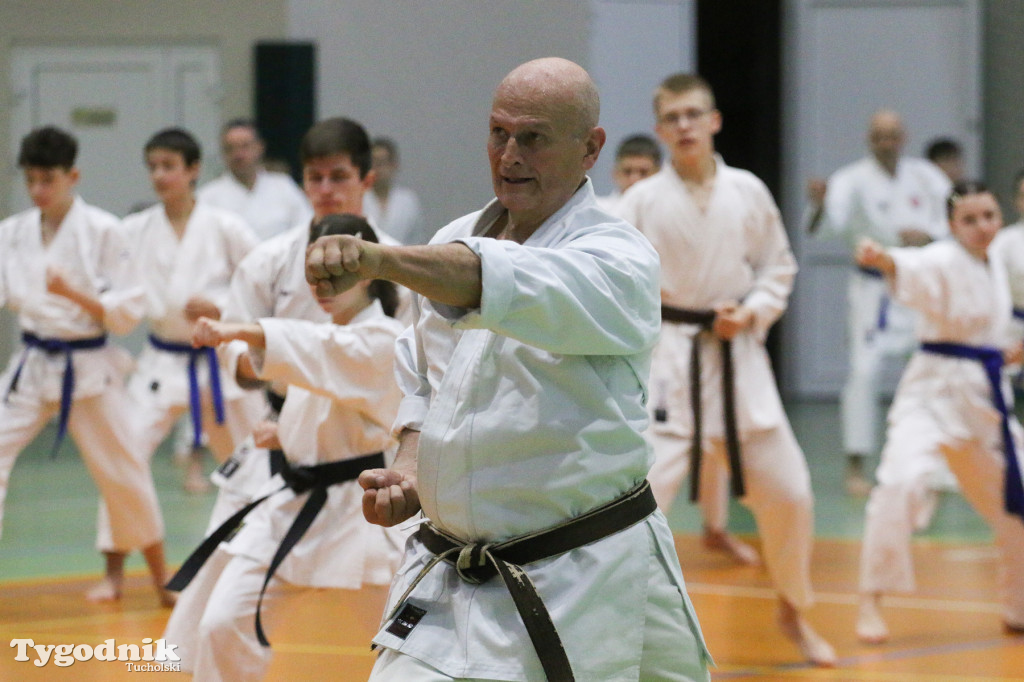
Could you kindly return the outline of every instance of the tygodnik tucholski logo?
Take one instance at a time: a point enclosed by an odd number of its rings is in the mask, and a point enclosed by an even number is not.
[[[11,639],[10,647],[16,648],[14,661],[31,662],[35,667],[44,667],[50,664],[59,667],[68,667],[77,662],[83,662],[91,660],[123,662],[129,671],[155,671],[180,672],[180,657],[174,652],[178,645],[168,644],[162,639],[143,638],[141,645],[133,643],[119,644],[113,639],[107,639],[95,646],[88,644],[36,644],[32,638]]]

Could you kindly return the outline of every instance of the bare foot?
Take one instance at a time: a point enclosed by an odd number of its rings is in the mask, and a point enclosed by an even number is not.
[[[102,603],[116,601],[121,598],[121,583],[106,575],[101,581],[92,587],[84,594],[87,601],[95,603]]]
[[[834,649],[824,638],[819,635],[794,607],[784,600],[780,600],[777,615],[778,624],[783,634],[797,646],[806,660],[819,667],[835,667],[837,663],[837,656]]]
[[[871,491],[872,487],[872,483],[860,472],[849,472],[846,476],[844,483],[845,489],[848,495],[855,497],[867,497]]]
[[[756,549],[724,530],[716,530],[705,528],[702,539],[704,547],[711,550],[725,552],[739,563],[750,566],[761,566],[761,557]]]
[[[195,494],[207,493],[210,489],[211,485],[203,470],[201,457],[193,456],[189,461],[184,484],[184,488],[187,492]]]
[[[889,638],[889,631],[880,611],[880,595],[876,594],[862,595],[859,605],[857,622],[855,628],[858,639],[862,642],[868,644],[882,644]]]

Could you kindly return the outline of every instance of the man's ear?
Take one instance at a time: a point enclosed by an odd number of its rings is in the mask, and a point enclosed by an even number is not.
[[[589,131],[585,140],[585,155],[583,161],[585,170],[590,170],[598,160],[599,154],[606,141],[606,133],[604,129],[600,127],[594,127]]]

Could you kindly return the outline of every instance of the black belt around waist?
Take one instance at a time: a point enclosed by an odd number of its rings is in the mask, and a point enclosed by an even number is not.
[[[422,570],[398,601],[386,620],[393,619],[421,579],[438,563],[443,561],[455,567],[457,574],[466,582],[480,584],[498,574],[508,590],[523,621],[549,682],[570,682],[574,679],[571,666],[555,627],[529,576],[522,566],[595,542],[627,528],[643,520],[658,508],[647,480],[621,497],[556,526],[493,544],[466,542],[439,529],[428,521],[417,530],[416,537],[435,555]]]
[[[662,306],[662,320],[666,322],[699,325],[702,331],[694,337],[691,347],[690,362],[690,396],[693,424],[693,436],[691,447],[690,501],[694,502],[698,500],[703,448],[702,436],[701,371],[700,334],[711,330],[716,314],[714,310],[695,310]],[[726,446],[731,474],[730,478],[731,492],[735,497],[745,496],[745,484],[742,470],[740,446],[736,421],[734,369],[731,340],[720,339],[722,357],[722,390],[723,422]]]
[[[185,561],[166,586],[168,590],[181,591],[188,585],[221,542],[227,539],[238,530],[247,514],[272,495],[289,487],[297,494],[309,491],[310,495],[286,533],[268,567],[258,600],[255,618],[255,628],[257,637],[262,646],[270,647],[261,623],[261,605],[266,588],[280,564],[306,532],[326,502],[328,487],[356,479],[364,470],[386,467],[382,452],[369,455],[311,466],[293,467],[286,462],[281,474],[286,484],[273,492],[257,499],[242,508],[209,535]]]

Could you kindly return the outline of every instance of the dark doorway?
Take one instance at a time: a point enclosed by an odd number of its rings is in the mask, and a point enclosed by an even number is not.
[[[713,87],[724,126],[715,139],[716,149],[728,165],[751,171],[766,184],[778,203],[781,190],[781,66],[782,0],[697,0],[697,70]],[[780,345],[777,323],[768,339],[767,344],[778,378]]]

